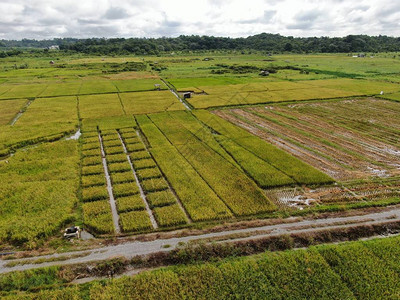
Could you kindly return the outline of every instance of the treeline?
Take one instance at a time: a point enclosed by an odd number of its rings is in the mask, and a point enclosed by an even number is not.
[[[79,41],[83,41],[82,39],[72,38],[53,38],[55,39],[47,40],[23,39],[21,40],[0,40],[0,47],[5,48],[48,48],[54,45],[59,45],[63,44],[65,45],[75,43]]]
[[[163,37],[161,38],[112,38],[108,39],[102,38],[80,39],[67,38],[39,41],[26,39],[19,41],[8,41],[4,40],[0,41],[0,47],[28,47],[45,48],[54,45],[58,45],[61,50],[85,53],[90,54],[122,54],[155,55],[167,52],[182,51],[232,50],[237,51],[253,50],[270,52],[275,53],[287,52],[300,53],[339,53],[362,52],[391,52],[400,51],[400,38],[384,36],[350,35],[343,37],[315,37],[299,38],[288,36],[288,37],[277,34],[271,34],[263,33],[258,35],[250,36],[246,38],[212,37],[214,36],[181,36],[174,38]]]

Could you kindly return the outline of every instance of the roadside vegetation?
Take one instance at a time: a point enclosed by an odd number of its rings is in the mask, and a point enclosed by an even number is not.
[[[43,299],[64,297],[80,299],[133,299],[170,298],[176,299],[199,298],[228,299],[250,297],[261,299],[267,298],[282,299],[288,298],[295,299],[343,299],[392,298],[398,294],[400,287],[398,258],[400,257],[398,236],[384,239],[376,239],[367,241],[315,246],[305,249],[270,252],[244,257],[235,257],[221,258],[209,263],[189,261],[185,264],[143,272],[139,275],[108,280],[97,280],[84,284],[71,285],[67,283],[74,277],[73,272],[85,272],[83,267],[52,267],[0,275],[1,294],[4,299]],[[103,276],[107,274],[117,274],[125,269],[126,262],[120,259],[115,259],[110,261],[98,263],[91,266],[90,273],[96,276]],[[206,257],[212,249],[200,247],[178,249],[171,257],[179,261]],[[274,242],[278,250],[290,247],[290,239],[281,239]],[[219,251],[229,252],[228,248],[214,246],[214,256]],[[131,263],[139,263],[139,258],[134,258]]]

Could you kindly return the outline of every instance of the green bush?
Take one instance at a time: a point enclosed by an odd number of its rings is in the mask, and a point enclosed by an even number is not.
[[[113,140],[103,141],[103,144],[105,148],[109,148],[113,147],[122,146],[122,144],[120,140],[119,139],[117,140]]]
[[[120,140],[118,134],[115,132],[114,132],[104,135],[102,132],[102,137],[103,143],[108,142],[106,141],[116,140]]]
[[[137,137],[131,137],[129,138],[124,138],[124,141],[126,145],[130,145],[134,144],[141,143],[141,140]]]
[[[99,145],[99,138],[97,134],[89,137],[85,135],[84,136],[82,140],[83,142],[83,144],[95,144]]]

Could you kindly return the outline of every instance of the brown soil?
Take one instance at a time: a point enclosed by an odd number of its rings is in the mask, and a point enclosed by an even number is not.
[[[330,175],[337,180],[342,180],[376,178],[388,178],[400,175],[400,145],[396,146],[400,141],[400,134],[397,129],[400,119],[400,104],[374,99],[357,99],[334,102],[324,102],[304,103],[283,106],[279,105],[264,107],[256,107],[245,109],[236,109],[215,111],[216,114],[260,137]],[[386,193],[393,193],[390,189]],[[380,189],[379,194],[384,189]]]

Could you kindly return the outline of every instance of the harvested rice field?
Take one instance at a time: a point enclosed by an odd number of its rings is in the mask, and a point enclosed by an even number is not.
[[[337,180],[341,181],[377,177],[385,178],[400,175],[400,130],[400,104],[375,98],[335,101],[306,103],[298,104],[261,106],[236,109],[214,111],[215,114],[241,127],[286,151],[328,174]]]

